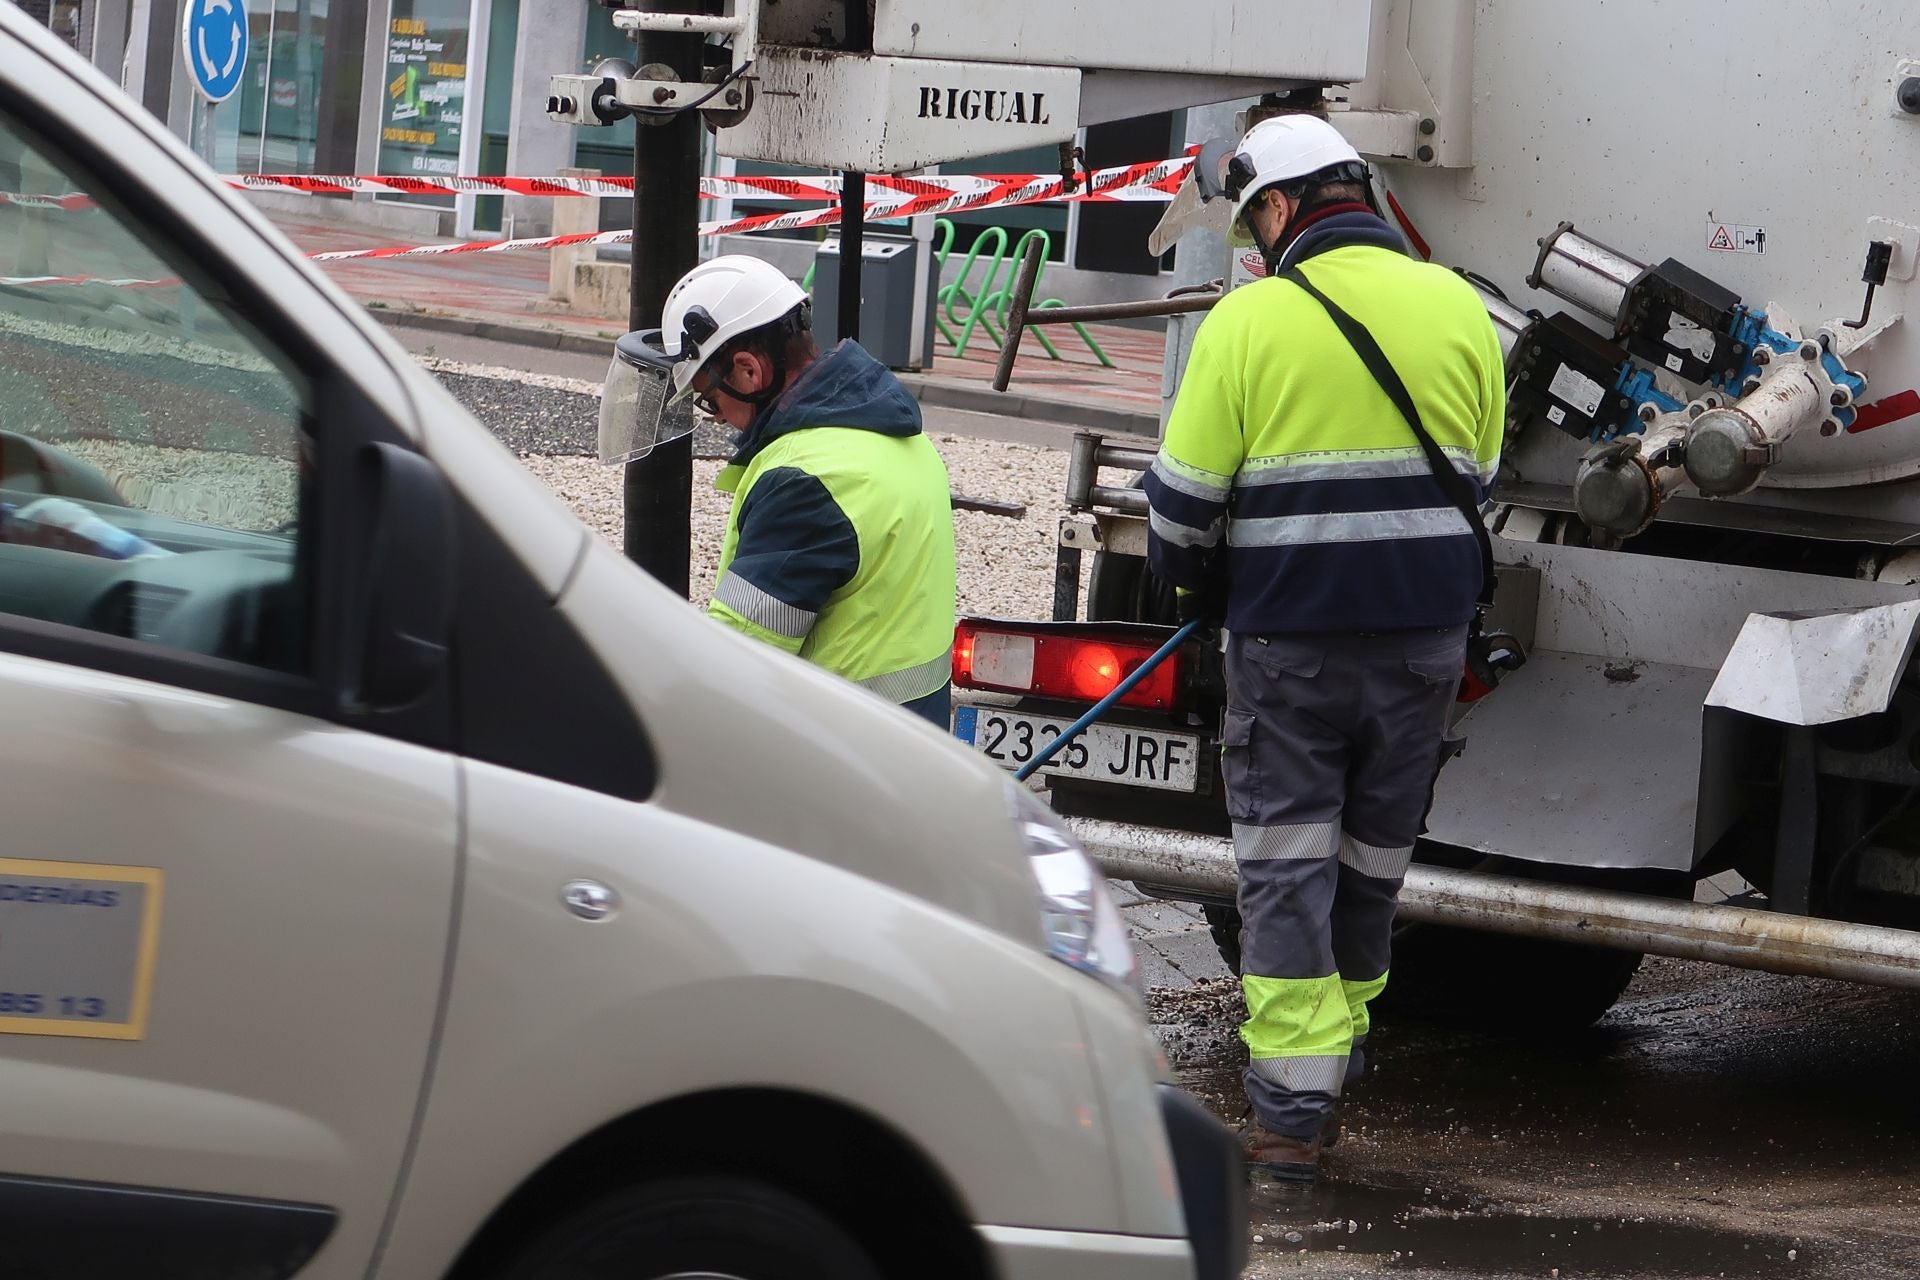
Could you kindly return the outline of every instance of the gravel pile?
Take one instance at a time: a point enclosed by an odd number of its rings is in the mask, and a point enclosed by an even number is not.
[[[591,456],[596,453],[601,384],[566,377],[529,373],[423,355],[417,359],[438,378],[458,400],[512,450],[523,456]],[[721,424],[708,424],[696,431],[695,453],[702,458],[723,458],[730,453],[731,432]]]
[[[935,433],[931,437],[947,462],[953,491],[966,496],[1026,504],[1024,520],[969,511],[955,511],[960,610],[964,614],[1032,618],[1047,617],[1051,608],[1054,547],[1065,482],[1065,456],[1062,452]],[[601,466],[595,457],[600,386],[576,379],[527,373],[424,356],[420,360],[485,425],[586,522],[617,546],[621,540],[621,469]],[[692,583],[695,598],[703,603],[712,590],[720,542],[730,498],[711,487],[721,459],[731,455],[731,432],[716,423],[696,434]]]
[[[937,434],[931,437],[945,459],[955,493],[1028,505],[1024,520],[967,511],[954,512],[958,561],[958,606],[961,614],[1033,618],[1047,617],[1051,608],[1055,536],[1063,505],[1065,454],[1043,449]],[[621,469],[600,465],[595,458],[575,455],[554,456],[517,449],[524,463],[584,520],[616,546],[621,542]],[[713,589],[721,536],[731,499],[711,487],[720,462],[696,460],[693,504],[692,583],[694,599],[703,605]]]

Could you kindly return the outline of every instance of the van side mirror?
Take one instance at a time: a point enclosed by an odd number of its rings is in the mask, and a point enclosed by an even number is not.
[[[452,498],[445,481],[430,461],[415,452],[388,443],[365,445],[355,462],[361,518],[368,523],[361,609],[357,610],[365,634],[357,681],[349,681],[350,697],[364,710],[395,711],[417,702],[431,691],[446,664],[456,589],[456,540]]]

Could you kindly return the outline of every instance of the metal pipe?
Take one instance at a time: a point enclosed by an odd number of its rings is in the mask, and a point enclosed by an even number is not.
[[[1747,492],[1759,485],[1789,439],[1802,430],[1821,422],[1828,415],[1830,382],[1825,379],[1818,359],[1820,347],[1810,343],[1811,355],[1775,357],[1771,371],[1754,391],[1732,404],[1706,411],[1696,420],[1688,437],[1685,467],[1690,480],[1708,497],[1729,497]]]
[[[1631,437],[1591,450],[1578,466],[1573,487],[1575,510],[1586,524],[1614,538],[1624,539],[1642,532],[1654,521],[1666,499],[1693,486],[1683,466],[1684,444],[1692,422],[1691,416],[1684,411],[1655,417],[1637,439],[1637,449],[1629,454],[1637,438]]]
[[[841,202],[840,237],[839,292],[836,336],[840,339],[860,340],[861,302],[865,214],[865,173],[846,171],[843,175]]]
[[[1003,342],[992,383],[994,390],[1003,392],[1007,390],[1029,318],[1029,305],[1037,282],[1044,247],[1040,238],[1036,237],[1030,241],[1021,262],[1013,289]]]
[[[1078,548],[1057,544],[1052,620],[1058,622],[1074,622],[1078,617],[1079,589],[1082,554]]]
[[[1090,505],[1108,507],[1126,514],[1149,515],[1149,505],[1144,490],[1095,485],[1089,491]]]
[[[1104,445],[1096,451],[1096,465],[1142,471],[1148,470],[1156,460],[1157,454],[1155,450],[1113,445]]]
[[[1046,325],[1096,322],[1121,319],[1160,317],[1208,311],[1217,304],[1220,294],[1118,303],[1035,309],[1026,318],[1027,325]]]
[[[1066,505],[1072,509],[1084,509],[1092,504],[1092,491],[1098,476],[1098,455],[1103,438],[1096,433],[1076,432],[1070,447],[1066,491]]]
[[[1403,919],[1685,958],[1785,974],[1805,975],[1920,990],[1920,932],[1600,890],[1554,886],[1517,878],[1417,865],[1409,870],[1399,901]],[[1069,823],[1108,876],[1216,898],[1235,893],[1236,873],[1232,843],[1224,838],[1071,817]]]
[[[611,21],[616,30],[631,33],[694,34],[720,34],[737,35],[747,30],[749,23],[745,18],[712,16],[619,9],[611,13]]]
[[[699,188],[703,131],[699,112],[685,111],[670,115],[638,118],[634,144],[633,241],[629,329],[655,328],[672,285],[698,262]],[[623,477],[623,549],[626,555],[683,598],[690,592],[692,433],[656,446],[645,456],[627,464]],[[703,37],[677,25],[672,35],[643,29],[637,38],[636,61],[643,65],[664,64],[682,81],[697,83],[701,78]],[[693,7],[698,0],[656,0],[655,10]]]

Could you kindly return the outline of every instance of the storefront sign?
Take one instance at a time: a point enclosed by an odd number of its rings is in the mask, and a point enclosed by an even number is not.
[[[457,174],[467,95],[468,8],[461,0],[394,0],[385,61],[381,143],[379,169],[382,174]]]

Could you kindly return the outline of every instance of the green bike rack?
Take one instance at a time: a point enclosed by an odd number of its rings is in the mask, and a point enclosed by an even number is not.
[[[954,334],[940,314],[940,304],[947,299],[953,286],[940,286],[939,283],[944,273],[944,267],[955,236],[955,226],[948,218],[935,219],[934,228],[933,256],[934,262],[932,278],[937,288],[934,312],[934,322],[941,335],[952,345],[959,346]]]
[[[988,227],[970,246],[959,275],[954,282],[941,288],[936,298],[944,307],[947,319],[961,328],[957,338],[947,332],[948,339],[954,343],[956,357],[963,355],[976,327],[984,319],[985,309],[981,299],[990,294],[1006,257],[1009,238],[1004,227]],[[976,296],[966,288],[976,261],[984,253],[988,253],[987,271]],[[955,307],[962,304],[968,309],[964,316]]]
[[[1029,243],[1037,239],[1042,246],[1039,267],[1035,274],[1033,288],[1037,293],[1040,277],[1051,252],[1051,236],[1044,228],[1035,228],[1024,233],[1010,257],[1014,264],[1024,261]],[[1006,327],[1012,292],[1018,271],[1010,270],[1007,283],[999,290],[980,300],[979,309],[991,312],[998,317],[1002,326]],[[1103,367],[1114,368],[1113,363],[1082,323],[1075,321],[1070,324]],[[1032,332],[1050,359],[1057,361],[1063,357],[1040,329],[1034,328]],[[1066,305],[1060,298],[1032,301],[1029,309],[1057,309]],[[989,321],[986,326],[989,335],[997,346],[1004,346],[1004,340]]]

